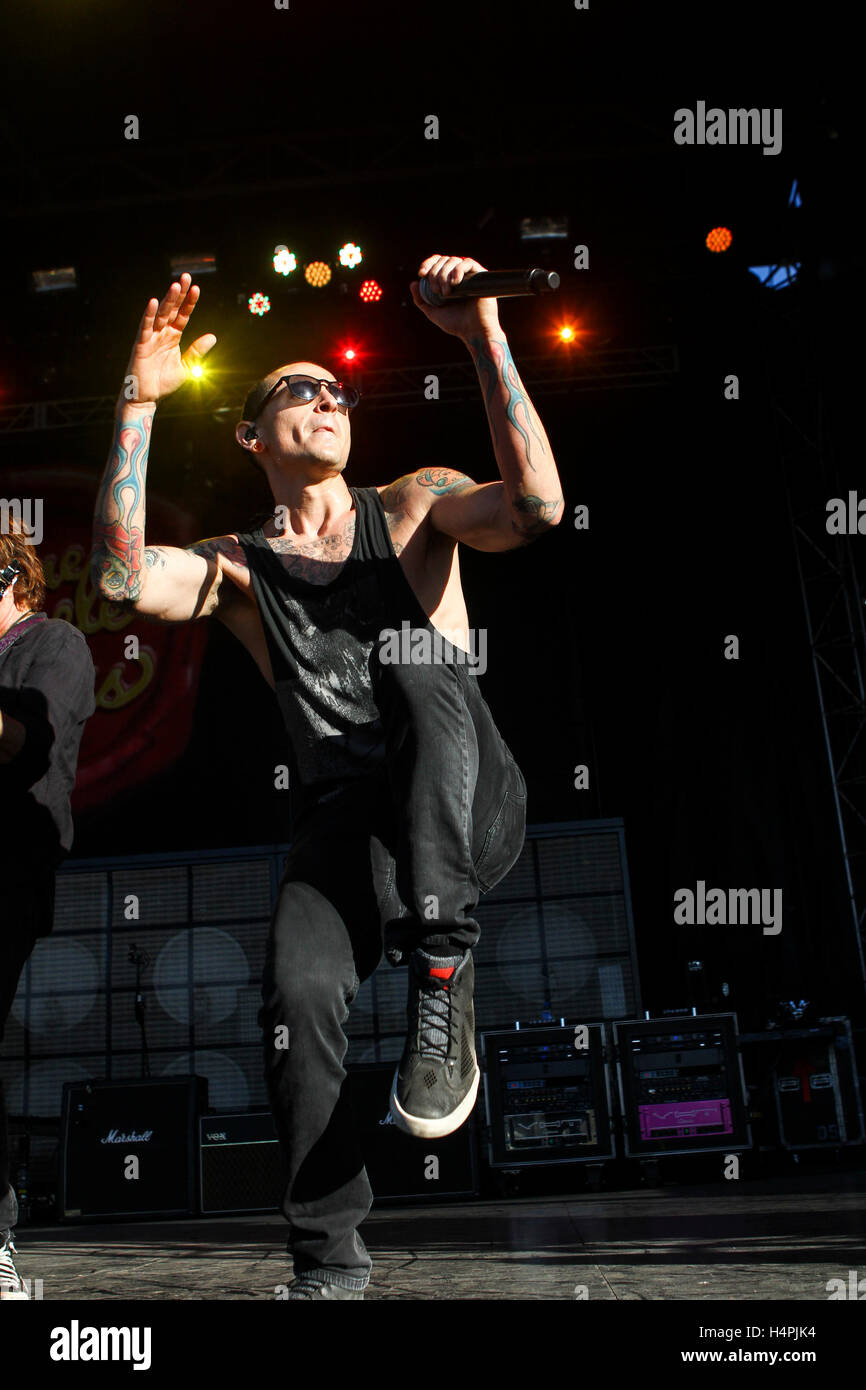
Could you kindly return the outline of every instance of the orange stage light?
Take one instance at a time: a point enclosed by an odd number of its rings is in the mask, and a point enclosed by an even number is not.
[[[727,227],[715,227],[707,235],[705,243],[708,249],[712,252],[722,252],[728,249],[732,241],[732,233]]]

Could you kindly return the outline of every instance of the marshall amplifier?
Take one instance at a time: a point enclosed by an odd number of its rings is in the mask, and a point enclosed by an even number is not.
[[[196,1215],[197,1195],[195,1155],[196,1125],[199,1113],[207,1107],[207,1081],[197,1076],[133,1080],[66,1082],[63,1087],[60,1152],[60,1214],[67,1220]]]
[[[357,1120],[361,1152],[374,1194],[375,1203],[413,1199],[433,1201],[439,1198],[476,1195],[478,1191],[478,1169],[474,1113],[457,1131],[441,1139],[429,1140],[415,1138],[398,1129],[391,1119],[389,1106],[390,1094],[396,1062],[381,1064],[360,1064],[348,1067],[347,1095]]]
[[[481,1035],[491,1166],[512,1168],[607,1159],[614,1157],[609,1079],[605,1056],[605,1025],[597,1024],[519,1029],[505,1032],[486,1032]]]
[[[212,1114],[199,1119],[199,1170],[202,1213],[253,1213],[280,1211],[287,1180],[287,1171],[270,1110],[252,1112]]]

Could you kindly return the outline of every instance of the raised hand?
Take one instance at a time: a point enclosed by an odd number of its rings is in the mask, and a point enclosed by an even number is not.
[[[197,338],[181,355],[180,341],[200,294],[199,286],[192,284],[189,273],[183,273],[179,281],[172,284],[161,303],[155,297],[149,301],[142,317],[127,369],[127,378],[134,378],[123,394],[132,403],[154,403],[173,392],[187,380],[194,365],[202,360],[218,340],[212,333]]]
[[[414,303],[428,319],[447,333],[466,340],[473,336],[502,333],[498,317],[498,303],[495,297],[458,300],[434,309],[421,298],[419,286],[420,278],[427,278],[430,289],[447,299],[452,285],[459,284],[463,279],[486,269],[476,261],[466,257],[431,255],[422,262],[418,270],[419,279],[411,282],[410,289]]]

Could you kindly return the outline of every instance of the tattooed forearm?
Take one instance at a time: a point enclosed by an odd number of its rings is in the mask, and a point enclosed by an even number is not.
[[[548,502],[534,495],[517,496],[512,503],[512,510],[519,515],[520,519],[512,518],[512,526],[515,532],[527,539],[531,539],[547,530],[562,505],[562,496]]]
[[[142,568],[144,560],[145,482],[147,458],[151,434],[153,413],[144,413],[126,408],[116,418],[114,439],[97,497],[94,515],[91,573],[95,587],[105,597],[112,600],[135,600],[140,596]]]
[[[508,510],[500,513],[500,526],[509,535],[529,540],[558,524],[563,514],[562,485],[544,428],[521,382],[505,338],[478,334],[465,340],[476,366],[485,396],[485,404],[497,463],[509,504]]]
[[[523,388],[506,341],[472,337],[468,343],[485,390],[485,403],[495,449],[499,448],[500,435],[497,426],[497,415],[502,409],[499,389],[500,383],[506,390],[505,414],[509,424],[517,431],[523,441],[526,465],[535,473],[527,424],[543,455],[548,454],[544,441],[536,428],[533,412]],[[525,425],[519,417],[518,412],[522,415]]]

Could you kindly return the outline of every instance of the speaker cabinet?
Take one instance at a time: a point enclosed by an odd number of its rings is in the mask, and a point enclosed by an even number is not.
[[[431,1201],[439,1198],[476,1195],[478,1190],[476,1111],[459,1130],[441,1139],[433,1140],[418,1139],[406,1134],[394,1125],[390,1115],[389,1101],[395,1066],[388,1064],[348,1066],[347,1094],[358,1121],[360,1144],[376,1203],[412,1199]]]
[[[280,1211],[287,1180],[287,1171],[271,1114],[265,1111],[255,1113],[206,1115],[199,1119],[199,1156],[200,1204],[202,1213],[255,1213]]]
[[[183,1076],[172,1079],[73,1082],[64,1084],[62,1100],[60,1184],[60,1214],[66,1220],[183,1216],[196,1214],[197,1200],[195,1153],[196,1125],[199,1113],[207,1107],[207,1082],[197,1076]]]

